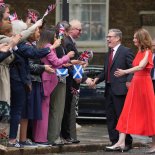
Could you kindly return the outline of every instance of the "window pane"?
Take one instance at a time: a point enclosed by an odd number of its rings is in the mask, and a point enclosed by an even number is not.
[[[106,0],[69,0],[69,18],[70,20],[75,19],[77,19],[81,21],[82,23],[82,34],[79,40],[84,41],[89,41],[94,40],[92,41],[104,40],[105,36],[105,29],[106,11]],[[61,8],[60,10],[62,10]]]

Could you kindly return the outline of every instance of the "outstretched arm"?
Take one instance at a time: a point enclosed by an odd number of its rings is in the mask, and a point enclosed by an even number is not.
[[[117,71],[115,71],[114,75],[117,77],[123,76],[123,75],[136,72],[141,70],[144,69],[148,62],[149,51],[146,51],[144,58],[140,61],[139,65],[136,66],[129,69],[124,70],[120,69],[117,69]]]

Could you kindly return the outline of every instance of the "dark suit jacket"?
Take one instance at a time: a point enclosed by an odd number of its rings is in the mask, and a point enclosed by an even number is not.
[[[14,51],[15,56],[15,60],[10,64],[10,78],[14,80],[23,82],[25,84],[30,84],[31,82],[30,69],[29,64],[29,60],[28,58],[34,59],[39,58],[41,58],[45,56],[50,53],[50,49],[48,48],[46,48],[38,49],[29,44],[26,43],[28,42],[22,42],[17,45],[18,49],[19,50]]]
[[[79,54],[75,44],[71,38],[72,37],[68,36],[64,39],[64,45],[66,49],[66,54],[71,51],[74,51],[75,53],[74,57],[71,59],[77,60],[79,56]],[[74,87],[75,89],[79,89],[80,84],[78,84],[73,80],[72,69],[73,71],[73,66],[69,67],[68,66],[68,71],[69,75],[66,79],[66,84],[68,87],[69,88]]]
[[[64,45],[67,50],[67,53],[66,54],[71,51],[74,51],[75,53],[74,57],[71,59],[78,59],[79,55],[78,51],[76,47],[76,45],[73,41],[70,36],[67,36],[64,40]]]
[[[111,88],[114,94],[117,95],[125,95],[127,92],[126,82],[128,81],[129,83],[131,80],[133,75],[131,74],[126,75],[119,77],[114,76],[114,72],[118,69],[117,68],[123,69],[127,69],[132,67],[132,62],[134,58],[134,56],[132,50],[128,48],[123,46],[124,45],[120,45],[114,56],[110,71],[110,80]],[[104,80],[105,80],[106,86],[107,88],[107,81],[106,81],[108,69],[108,61],[109,53],[108,51],[104,64],[104,70],[99,76],[98,75],[99,79],[98,83]],[[106,87],[105,89],[105,96],[106,94]]]

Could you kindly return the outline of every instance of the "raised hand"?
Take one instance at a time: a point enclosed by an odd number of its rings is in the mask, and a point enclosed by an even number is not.
[[[70,51],[69,53],[66,54],[71,58],[74,57],[75,53],[74,51]]]
[[[10,44],[11,48],[12,47],[16,46],[19,42],[22,36],[20,35],[22,34],[18,34],[13,36],[12,37]]]
[[[61,39],[56,39],[53,45],[52,44],[52,48],[56,48],[60,46],[61,42]]]

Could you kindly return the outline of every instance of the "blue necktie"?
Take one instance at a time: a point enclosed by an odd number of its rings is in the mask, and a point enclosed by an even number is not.
[[[153,63],[154,65],[151,71],[151,77],[153,78],[154,77],[155,67],[155,53],[153,56]]]

